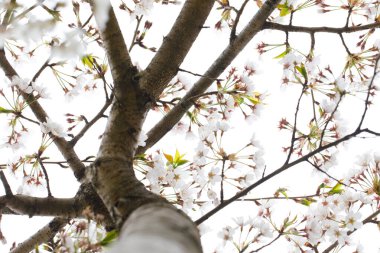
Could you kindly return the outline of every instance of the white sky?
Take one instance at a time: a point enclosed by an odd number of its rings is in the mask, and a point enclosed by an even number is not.
[[[241,52],[232,65],[242,69],[245,62],[252,60],[259,63],[262,73],[254,79],[259,91],[265,91],[270,94],[265,101],[267,105],[256,122],[250,125],[242,121],[241,115],[234,115],[230,123],[235,126],[225,138],[231,140],[226,147],[227,152],[237,150],[251,138],[253,132],[264,146],[267,169],[267,174],[281,166],[284,161],[285,157],[281,150],[282,146],[289,145],[290,136],[277,130],[278,121],[284,117],[292,119],[300,87],[291,87],[284,89],[280,87],[282,68],[272,57],[282,52],[278,50],[269,56],[260,57],[255,49],[258,42],[263,41],[283,42],[283,33],[265,31],[256,36],[250,44]],[[229,35],[228,30],[221,32],[216,32],[212,29],[204,29],[181,67],[196,73],[203,73],[228,43]],[[252,196],[271,196],[278,187],[288,187],[290,196],[313,193],[320,181],[316,180],[312,181],[311,177],[315,175],[307,164],[302,164],[292,168],[283,174],[269,181],[252,192]],[[42,102],[50,115],[54,115],[54,120],[64,124],[64,113],[74,111],[78,114],[83,114],[91,118],[94,113],[94,108],[100,108],[103,104],[102,89],[95,92],[81,97],[68,103],[62,98]],[[5,245],[0,245],[0,251],[5,252],[13,241],[21,242],[38,228],[44,226],[49,219],[38,217],[29,218],[25,216],[3,216],[2,229],[9,243]],[[322,63],[327,63],[336,68],[337,76],[345,59],[345,52],[337,35],[317,34],[316,39],[316,46],[315,55],[321,55]],[[159,47],[161,37],[168,32],[176,16],[178,7],[157,5],[149,18],[153,22],[153,26],[145,40],[146,45]],[[345,149],[338,150],[342,153],[343,161],[334,175],[341,178],[353,163],[357,155],[367,150],[380,149],[377,139],[363,141],[356,139],[344,145]],[[78,184],[72,176],[69,170],[51,166],[50,179],[53,195],[57,197],[70,197],[75,194]],[[343,17],[335,12],[325,15],[323,19],[315,18],[316,12],[306,10],[303,15],[296,15],[294,21],[295,25],[311,26],[316,25],[342,26],[345,22]],[[255,215],[255,208],[247,208],[241,203],[236,203],[224,209],[204,224],[221,229],[223,224],[230,223],[229,217],[248,215]],[[99,140],[92,137],[101,135],[105,120],[101,120],[102,122],[88,132],[86,137],[77,144],[76,150],[81,158],[96,154]],[[184,149],[183,143],[185,139],[180,136],[168,135],[155,148],[162,150],[170,154],[177,148],[190,159],[196,143],[191,141]],[[380,243],[377,239],[379,234],[373,226],[369,226],[364,229],[366,234],[355,233],[355,237],[361,235],[359,240],[366,248],[365,252],[375,252],[380,247]],[[354,98],[346,105],[346,109],[342,113],[346,119],[345,123],[348,127],[354,115],[359,115],[363,109],[363,104]],[[130,56],[143,68],[148,64],[153,54],[144,50],[135,47]],[[309,45],[309,36],[292,34],[289,42],[307,54]],[[380,127],[376,118],[380,109],[379,97],[369,112],[367,124],[374,130],[380,131]],[[130,18],[123,13],[120,16],[120,23],[128,44],[135,24],[129,25]],[[18,69],[22,69],[25,76],[31,76],[40,65],[20,62],[13,65]],[[51,75],[45,74],[42,79],[44,84],[47,85],[52,96],[62,93],[53,82]],[[277,211],[275,215],[285,216],[294,212],[294,205],[287,204]],[[159,114],[152,114],[144,126],[146,132],[159,119]],[[34,142],[39,138],[38,129],[34,129],[36,135],[32,137],[27,148],[33,152],[39,144]],[[252,16],[252,2],[250,2],[241,20],[242,25]],[[212,27],[216,23],[218,13],[214,13],[205,24]],[[285,252],[286,243],[283,241],[275,247],[276,252]],[[205,252],[211,252],[215,244],[205,242]],[[49,156],[62,160],[53,146]],[[7,176],[15,192],[17,188],[17,180]],[[212,235],[208,234],[205,238],[208,242],[214,239],[216,232]],[[191,83],[197,79],[190,75],[183,74]],[[0,162],[5,162],[10,155],[5,153]],[[232,5],[239,6],[241,1],[230,1]],[[41,63],[46,59],[42,56],[36,61]],[[274,252],[272,247],[261,252]],[[45,196],[46,192],[41,190],[38,195]],[[350,252],[345,249],[341,252]],[[311,118],[307,115],[306,120]]]

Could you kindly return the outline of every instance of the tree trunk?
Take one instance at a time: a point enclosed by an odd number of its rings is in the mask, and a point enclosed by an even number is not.
[[[195,253],[202,252],[199,233],[193,222],[182,212],[168,203],[160,202],[162,203],[156,203],[144,205],[134,211],[124,224],[121,231],[121,235],[118,242],[111,248],[110,253],[127,252],[152,253],[150,252],[161,253]]]

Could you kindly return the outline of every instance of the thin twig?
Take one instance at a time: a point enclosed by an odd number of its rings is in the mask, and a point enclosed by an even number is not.
[[[224,180],[225,174],[224,176],[225,164],[226,161],[223,157],[222,165],[221,178],[220,188],[221,186],[220,193],[221,203],[225,202],[224,201]]]
[[[107,99],[105,103],[99,112],[95,115],[93,119],[87,123],[75,137],[71,140],[69,142],[71,146],[75,146],[76,144],[84,135],[99,119],[103,117],[104,113],[112,103],[112,99]],[[111,96],[112,98],[112,95]]]
[[[237,201],[243,201],[241,202],[248,201],[254,201],[254,202],[262,200],[297,200],[301,199],[317,197],[322,195],[322,193],[320,194],[314,194],[299,196],[286,196],[288,197],[282,196],[265,197],[257,198],[248,198],[240,199]]]
[[[133,36],[130,46],[128,50],[130,52],[137,43],[135,42],[138,32],[139,27],[141,23],[143,16],[144,15],[139,15],[141,16],[136,16],[137,23],[136,26]]]
[[[266,244],[262,246],[255,250],[251,251],[252,252],[257,252],[268,246],[269,246],[279,239],[282,235],[282,233],[279,233],[275,238]]]
[[[249,1],[250,0],[245,0],[238,11],[236,15],[236,17],[233,26],[231,30],[230,37],[230,43],[231,43],[235,40],[236,36],[236,32],[237,26],[239,22],[241,16],[246,6]]]
[[[367,96],[365,102],[365,106],[364,111],[360,120],[358,127],[358,129],[360,129],[364,121],[364,119],[366,115],[367,111],[369,107],[369,100],[374,81],[377,74],[378,74],[377,69],[380,58],[380,54],[379,54],[375,62],[373,73],[373,75],[371,79],[370,83],[368,87]]]
[[[233,95],[234,94],[238,94],[238,92],[233,90],[231,91],[222,91],[224,92],[218,91],[213,91],[207,92],[188,98],[188,100],[193,101],[193,102],[198,99],[198,98],[212,95],[225,94]]]
[[[311,43],[310,47],[310,50],[309,55],[312,55],[315,47],[315,33],[313,32],[311,33],[310,34],[310,40],[311,38],[310,45]]]
[[[24,119],[37,125],[41,125],[40,124],[39,122],[29,118],[21,114],[21,112],[13,112],[16,116],[17,117]]]
[[[87,20],[85,21],[81,27],[83,28],[89,23],[93,16],[93,13],[91,13],[91,14]]]
[[[294,145],[296,140],[295,136],[297,129],[297,121],[300,104],[301,99],[304,94],[306,87],[307,86],[303,86],[302,89],[302,91],[298,99],[296,109],[294,120],[293,131],[292,130],[291,144],[290,146],[288,155],[284,164],[288,164],[289,162],[294,149]]]
[[[338,34],[343,33],[350,33],[357,32],[374,28],[378,28],[380,27],[380,23],[378,22],[360,26],[340,27],[313,27],[293,26],[286,25],[270,22],[266,22],[263,27],[263,31],[265,29],[279,30],[284,32],[286,31],[290,32],[313,33],[334,33]]]
[[[30,7],[24,11],[20,13],[20,14],[16,16],[11,20],[13,22],[14,21],[22,18],[28,13],[37,7],[41,5],[44,1],[44,0],[41,1],[40,0],[38,4],[35,4]]]
[[[363,224],[370,223],[376,216],[380,214],[380,209],[379,209],[373,213],[367,217],[367,218],[362,221]],[[335,241],[335,242],[323,251],[322,253],[327,253],[334,249],[334,248],[338,246],[338,241]],[[346,235],[350,235],[358,230],[359,229],[355,229],[346,233],[348,234]]]
[[[54,66],[56,64],[49,64],[50,58],[48,58],[40,68],[35,74],[32,79],[30,83],[32,83],[36,81],[37,79],[45,69],[45,68]]]
[[[329,143],[310,152],[302,157],[284,165],[274,171],[266,176],[258,180],[254,183],[243,190],[242,190],[237,193],[232,197],[226,200],[222,203],[213,209],[208,212],[196,221],[194,222],[198,225],[202,223],[212,216],[220,211],[230,204],[242,197],[248,194],[249,192],[270,179],[292,167],[298,164],[306,161],[310,158],[324,150],[328,149],[348,140],[364,132],[368,133],[372,133],[377,136],[380,136],[380,133],[378,133],[368,129],[359,129],[333,142]]]
[[[349,23],[349,19],[350,19],[352,13],[353,7],[351,6],[348,11],[348,14],[346,19],[345,28],[348,28]]]
[[[346,184],[340,180],[332,176],[327,172],[322,169],[317,165],[314,163],[310,162],[310,160],[307,160],[307,162],[315,168],[315,169],[324,174],[331,179],[335,181],[340,184],[352,189],[355,191],[359,191],[353,187]]]
[[[352,55],[352,54],[349,49],[345,42],[344,38],[342,34],[343,33],[339,33],[339,36],[346,51],[348,55]]]
[[[318,124],[316,114],[316,109],[315,105],[316,103],[314,93],[312,88],[310,92],[311,94],[312,101],[313,113],[313,119],[315,123],[316,126],[318,126]]]
[[[201,74],[196,73],[180,68],[178,68],[178,71],[187,73],[195,76],[207,78],[211,80],[220,81],[224,81],[224,79],[216,78],[209,77]]]
[[[52,197],[51,189],[50,187],[50,183],[47,171],[42,161],[40,156],[37,156],[37,160],[40,165],[45,177],[46,184],[48,193],[48,197]]]
[[[342,95],[340,95],[339,99],[334,109],[331,113],[331,114],[327,120],[321,133],[320,142],[319,146],[321,147],[323,143],[323,139],[328,125],[333,118],[333,117],[337,110],[342,100]]]

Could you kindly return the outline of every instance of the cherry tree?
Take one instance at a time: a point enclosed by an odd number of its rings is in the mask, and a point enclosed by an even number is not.
[[[376,119],[379,112],[379,52],[380,2],[373,0],[251,0],[185,0],[126,0],[38,1],[4,0],[1,4],[1,39],[0,62],[3,81],[0,88],[1,148],[2,152],[0,178],[4,189],[0,198],[3,225],[0,234],[4,247],[12,252],[257,252],[368,252],[380,246],[375,239],[372,246],[361,243],[363,232],[378,233],[380,205],[380,161],[379,144],[380,128]],[[20,219],[22,215],[54,217],[26,239],[15,242],[7,236],[21,229],[4,225],[11,216]]]

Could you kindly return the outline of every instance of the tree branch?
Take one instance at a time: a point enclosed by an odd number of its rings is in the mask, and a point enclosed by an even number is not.
[[[10,186],[5,176],[3,171],[0,171],[0,178],[2,182],[5,192],[7,197],[13,196],[13,194]]]
[[[351,33],[380,27],[380,22],[367,24],[367,25],[358,26],[342,27],[305,27],[301,26],[287,25],[279,24],[271,22],[265,22],[264,26],[263,24],[263,29],[267,29],[278,30],[286,32],[294,32],[311,33],[309,34],[318,33],[334,33],[338,34],[347,33]]]
[[[76,198],[56,198],[50,197],[44,198],[40,198],[22,195],[14,195],[10,197],[8,196],[0,196],[0,203],[4,205],[14,212],[18,214],[28,215],[29,217],[38,216],[49,216],[72,217],[77,217],[81,216],[84,209],[87,203],[81,202]]]
[[[41,216],[57,216],[67,218],[83,217],[83,210],[89,206],[94,214],[98,214],[104,216],[104,223],[108,231],[109,230],[114,228],[114,223],[99,196],[95,193],[91,184],[84,183],[79,188],[74,198],[56,198],[50,197],[44,198],[40,198],[22,195],[0,196],[0,206],[4,207],[4,214],[18,214],[27,215],[31,217],[36,215]]]
[[[380,209],[379,209],[373,213],[367,217],[367,218],[362,221],[363,223],[364,224],[371,223],[374,218],[378,215],[380,214]],[[338,241],[335,241],[335,242],[323,251],[322,253],[327,253],[334,249],[334,248],[338,246]],[[359,229],[355,229],[353,230],[348,232],[347,235],[350,235],[358,230]]]
[[[365,101],[365,106],[364,111],[360,120],[358,127],[358,129],[361,128],[368,110],[370,103],[369,99],[371,95],[371,91],[374,85],[374,83],[375,79],[379,72],[377,69],[379,64],[380,59],[380,55],[379,53],[375,62],[374,67],[373,74],[368,87],[367,95]]]
[[[44,174],[45,179],[46,183],[47,193],[48,191],[48,197],[52,197],[52,195],[50,186],[50,182],[48,174],[43,162],[41,159],[42,158],[38,155],[37,159]]]
[[[146,149],[150,148],[152,146],[164,136],[182,117],[185,113],[193,104],[191,98],[200,94],[204,93],[213,82],[213,80],[218,78],[233,60],[256,34],[260,31],[267,18],[273,11],[280,1],[281,0],[267,0],[242,31],[233,42],[229,44],[218,58],[214,62],[198,81],[194,85],[175,107],[148,132],[148,138],[146,142],[146,146],[138,149],[137,154],[144,153]]]
[[[85,166],[84,166],[71,146],[64,138],[53,136],[51,136],[54,140],[54,142],[63,156],[68,162],[74,173],[74,174],[79,181],[84,178],[84,170]],[[37,100],[35,96],[26,93],[19,89],[19,92],[28,104],[30,108],[40,123],[46,122],[46,119],[49,117]],[[3,48],[0,52],[0,66],[4,71],[7,78],[11,80],[13,76],[19,76],[15,70],[11,65],[7,59]]]
[[[237,26],[240,20],[240,18],[245,8],[245,7],[249,1],[250,0],[245,0],[238,11],[235,18],[233,26],[231,30],[230,37],[230,44],[236,37],[236,32]]]
[[[104,43],[105,50],[108,58],[112,75],[114,81],[115,89],[119,89],[121,85],[127,85],[126,80],[128,80],[131,70],[135,73],[135,68],[132,63],[127,47],[114,11],[112,7],[113,6],[109,6],[108,20],[105,27],[103,31],[101,31],[101,36]],[[95,15],[96,22],[100,22],[99,21]],[[96,8],[96,5],[91,7]]]
[[[99,112],[95,115],[93,119],[88,122],[86,122],[86,124],[76,136],[71,140],[70,139],[70,144],[73,146],[77,145],[76,144],[84,135],[98,120],[104,116],[104,113],[112,103],[112,98],[113,96],[111,94],[111,99],[106,98],[106,101],[104,105]]]
[[[306,161],[313,156],[327,149],[337,145],[354,137],[355,137],[361,133],[365,132],[369,133],[372,130],[364,129],[358,129],[352,133],[347,135],[342,138],[330,143],[318,148],[313,151],[294,161],[286,164],[264,177],[260,179],[253,184],[249,186],[243,190],[239,192],[229,199],[225,200],[224,202],[213,209],[194,222],[198,225],[205,221],[228,205],[232,203],[238,199],[248,194],[252,190],[263,183],[267,181],[273,177],[298,164]],[[375,133],[379,135],[379,133]]]
[[[140,82],[140,87],[148,93],[152,97],[157,99],[165,87],[177,72],[179,67],[185,58],[193,43],[202,29],[203,25],[209,14],[214,4],[215,0],[187,0],[184,5],[176,21],[168,35],[164,39],[163,43],[146,69],[142,74]]]
[[[33,235],[29,238],[23,242],[17,245],[17,247],[13,249],[10,253],[27,253],[35,249],[35,246],[39,245],[52,239],[59,230],[65,226],[65,225],[68,221],[67,219],[63,218],[56,217],[45,226],[39,230]]]

